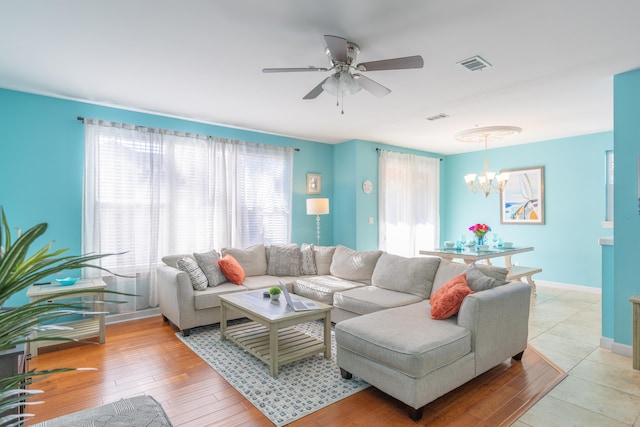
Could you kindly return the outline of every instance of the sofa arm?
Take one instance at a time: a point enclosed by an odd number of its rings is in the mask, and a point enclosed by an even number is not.
[[[463,302],[458,315],[458,325],[468,329],[472,334],[472,349],[476,354],[476,376],[486,371],[525,350],[527,346],[528,334],[528,324],[531,294],[531,287],[528,283],[514,281],[498,287],[468,295]]]
[[[194,291],[188,274],[173,267],[166,265],[158,265],[157,270],[158,296],[162,315],[168,319],[181,330],[191,328],[195,323]]]

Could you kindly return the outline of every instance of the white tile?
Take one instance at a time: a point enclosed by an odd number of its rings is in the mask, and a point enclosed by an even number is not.
[[[530,426],[539,427],[628,427],[628,425],[581,407],[556,398],[551,396],[547,395],[525,413],[519,420]]]
[[[621,391],[638,396],[640,396],[640,371],[596,362],[590,359],[581,361],[571,372],[571,375],[575,375],[581,378]]]
[[[597,347],[586,359],[594,362],[604,364],[622,369],[632,369],[633,363],[632,358],[612,352],[611,350],[600,347]]]
[[[634,422],[640,413],[640,396],[636,396],[626,393],[595,383],[583,379],[573,375],[566,378],[551,391],[548,395],[573,404],[630,425]]]
[[[575,356],[584,359],[594,351],[599,345],[599,340],[594,343],[588,344],[571,336],[559,336],[549,331],[529,341],[533,346],[545,354],[545,350],[562,353],[571,356]]]
[[[601,335],[599,328],[590,328],[583,325],[577,325],[573,323],[569,323],[566,321],[555,326],[548,330],[548,333],[555,336],[588,345],[589,346],[594,349],[599,347]]]

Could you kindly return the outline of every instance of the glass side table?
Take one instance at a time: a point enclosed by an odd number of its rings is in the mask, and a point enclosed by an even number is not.
[[[31,285],[26,292],[30,302],[41,300],[44,304],[48,301],[86,297],[92,297],[90,311],[97,312],[104,312],[103,293],[94,291],[106,289],[106,284],[101,278],[79,280],[75,285],[63,286],[58,284],[42,285]],[[38,331],[33,333],[32,338],[39,337],[58,337],[81,340],[97,337],[100,343],[105,343],[105,313],[87,315],[79,320],[61,323],[59,324],[73,328],[69,330]],[[39,348],[58,344],[66,341],[58,341],[49,340],[45,341],[30,341],[29,346],[29,351],[32,357],[37,356]],[[59,292],[73,291],[78,293],[72,296],[56,297]],[[92,291],[85,293],[81,291]]]

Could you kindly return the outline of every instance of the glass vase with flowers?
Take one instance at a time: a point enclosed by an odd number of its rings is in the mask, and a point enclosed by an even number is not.
[[[478,246],[486,244],[486,233],[492,230],[487,224],[478,223],[469,227],[469,229],[474,235],[476,239],[476,243]]]

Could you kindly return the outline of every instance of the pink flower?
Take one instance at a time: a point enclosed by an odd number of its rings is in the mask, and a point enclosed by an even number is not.
[[[488,225],[479,223],[469,227],[469,230],[473,232],[476,236],[482,237],[483,236],[489,231],[491,231],[491,229]]]

